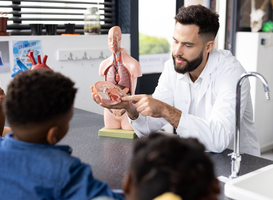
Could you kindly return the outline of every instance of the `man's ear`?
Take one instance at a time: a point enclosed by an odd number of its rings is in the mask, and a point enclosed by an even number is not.
[[[207,42],[206,46],[206,50],[208,53],[212,50],[214,45],[214,41],[211,41]]]
[[[55,126],[51,127],[48,131],[47,136],[47,142],[51,145],[56,144],[58,142],[57,137],[57,128],[58,130],[57,126]]]
[[[126,195],[127,194],[130,193],[130,188],[132,184],[131,181],[131,177],[129,172],[127,171],[124,176],[123,182],[122,185],[122,189]]]

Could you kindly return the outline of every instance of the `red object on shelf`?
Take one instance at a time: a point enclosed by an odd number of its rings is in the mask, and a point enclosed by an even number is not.
[[[49,69],[51,70],[51,68],[50,68],[46,65],[46,61],[48,56],[46,54],[43,59],[43,63],[42,64],[40,55],[37,55],[38,63],[38,65],[36,62],[33,55],[33,52],[29,52],[28,54],[27,52],[27,55],[30,59],[32,63],[33,66],[32,66],[31,70],[40,69],[40,68]]]

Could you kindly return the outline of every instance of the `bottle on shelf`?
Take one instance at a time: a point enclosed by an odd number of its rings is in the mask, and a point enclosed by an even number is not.
[[[100,34],[101,33],[100,16],[99,12],[98,7],[89,7],[91,8],[87,8],[86,13],[84,15],[84,33],[85,35],[89,35]]]

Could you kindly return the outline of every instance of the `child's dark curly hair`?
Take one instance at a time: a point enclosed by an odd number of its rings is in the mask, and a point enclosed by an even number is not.
[[[213,41],[215,38],[217,34],[219,27],[219,15],[216,13],[205,7],[201,5],[190,5],[192,6],[185,7],[181,7],[178,12],[178,13],[175,17],[176,22],[178,22],[185,25],[194,24],[198,26],[199,28],[199,34],[207,37],[207,39]]]
[[[66,114],[71,108],[73,106],[75,95],[78,89],[74,88],[74,83],[68,78],[59,73],[55,72],[51,70],[43,69],[37,70],[30,70],[18,73],[8,86],[7,92],[3,102],[4,111],[7,117],[7,119],[10,125],[14,124],[19,125],[43,123],[44,122]]]
[[[133,151],[133,155],[130,166],[130,172],[132,179],[132,183],[136,189],[137,199],[146,200],[150,200],[166,192],[171,192],[177,194],[184,200],[212,200],[216,199],[216,195],[220,192],[218,181],[215,177],[213,164],[204,151],[204,146],[195,139],[191,138],[185,139],[174,136],[169,136],[157,133],[152,133],[147,137],[138,139],[135,144]]]

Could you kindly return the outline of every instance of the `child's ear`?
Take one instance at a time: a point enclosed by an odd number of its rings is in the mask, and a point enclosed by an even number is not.
[[[130,192],[130,188],[132,183],[131,182],[131,177],[129,172],[126,172],[124,176],[123,182],[122,185],[122,190],[123,190],[125,194],[129,194]]]
[[[48,131],[47,136],[47,142],[51,145],[56,144],[58,142],[57,139],[57,128],[58,130],[57,126],[55,126],[51,127]]]

